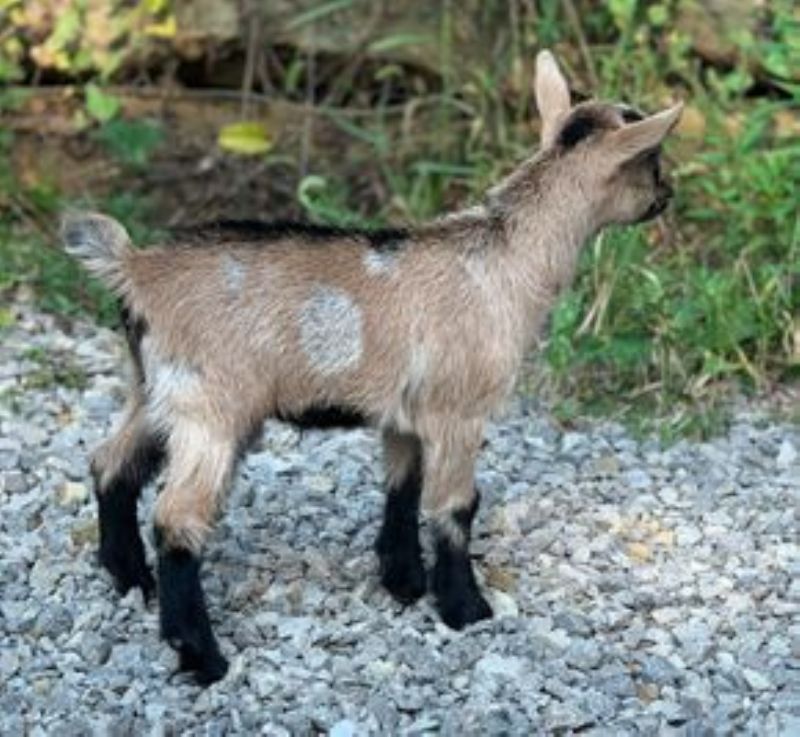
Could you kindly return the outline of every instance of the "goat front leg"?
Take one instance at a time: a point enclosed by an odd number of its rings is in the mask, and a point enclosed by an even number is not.
[[[492,616],[492,610],[478,588],[468,550],[472,525],[478,505],[478,495],[474,485],[474,466],[482,435],[482,422],[447,419],[432,423],[423,447],[424,469],[423,505],[431,514],[434,524],[435,552],[436,557],[431,583],[438,610],[445,624],[457,630],[475,622]]]
[[[154,432],[149,423],[140,397],[137,392],[131,400],[120,425],[111,438],[95,452],[91,463],[99,512],[99,558],[101,563],[111,574],[118,592],[124,595],[132,587],[139,587],[147,600],[155,588],[153,577],[146,563],[144,548],[137,521],[137,503],[142,489],[156,474],[162,465],[164,452],[162,439]]]
[[[198,682],[206,685],[223,678],[229,665],[221,653],[211,627],[200,579],[201,551],[215,517],[221,497],[229,481],[235,457],[235,442],[230,441],[225,434],[190,420],[180,419],[173,425],[169,440],[169,462],[166,487],[158,499],[155,514],[155,529],[158,548],[158,577],[161,636],[179,653],[179,666],[181,670],[193,672]]]
[[[387,494],[383,522],[375,547],[379,558],[381,582],[396,600],[403,604],[413,603],[425,593],[427,585],[419,537],[419,512],[422,483],[422,457],[420,440],[415,436],[401,434],[387,429],[383,434],[384,457],[387,474]]]

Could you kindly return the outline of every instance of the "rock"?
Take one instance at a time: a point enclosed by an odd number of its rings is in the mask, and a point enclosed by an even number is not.
[[[598,667],[603,659],[602,652],[598,644],[591,640],[578,640],[571,643],[564,656],[566,663],[572,667],[583,671],[590,670]]]
[[[18,654],[12,650],[4,649],[0,651],[0,683],[6,683],[18,670],[20,664],[20,660]]]
[[[99,531],[97,519],[82,519],[72,525],[70,532],[70,536],[73,543],[76,547],[81,547],[87,545],[96,546],[99,541]]]
[[[505,592],[490,588],[487,592],[495,618],[504,617],[515,617],[519,616],[519,608],[514,598]]]
[[[2,490],[10,494],[15,494],[27,491],[28,487],[28,483],[25,475],[22,471],[16,470],[10,470],[0,474],[0,479],[2,482]]]
[[[18,441],[7,438],[0,437],[0,471],[8,471],[15,470],[19,464],[21,449],[21,445]]]
[[[88,487],[82,483],[67,481],[62,484],[58,492],[58,502],[63,506],[67,506],[81,504],[87,500],[89,495]]]
[[[795,463],[798,457],[798,452],[791,441],[785,438],[781,443],[778,454],[776,458],[776,464],[779,469],[787,469]]]
[[[526,664],[523,659],[515,656],[502,656],[496,653],[489,653],[481,658],[477,663],[475,667],[475,671],[476,677],[483,678],[488,678],[515,679],[519,678],[526,668]]]
[[[631,488],[635,490],[640,490],[649,488],[652,484],[652,479],[648,473],[641,469],[633,469],[624,473],[622,477],[624,482]]]
[[[763,674],[757,671],[747,668],[742,669],[742,673],[749,687],[755,691],[764,691],[772,688],[772,684],[768,678]]]
[[[593,475],[602,476],[616,476],[620,470],[620,464],[616,457],[612,455],[603,456],[593,461],[590,467],[590,471]]]
[[[332,726],[328,733],[330,737],[355,737],[358,733],[356,724],[348,719],[342,719]]]

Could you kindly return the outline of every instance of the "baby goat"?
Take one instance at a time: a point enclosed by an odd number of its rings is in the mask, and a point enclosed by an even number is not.
[[[169,247],[134,250],[122,225],[98,214],[66,216],[61,230],[67,249],[119,294],[134,371],[128,406],[119,430],[94,454],[93,465],[99,509],[100,558],[122,592],[138,585],[146,595],[154,589],[136,519],[138,493],[166,461],[166,479],[155,510],[161,633],[180,654],[180,665],[206,684],[224,676],[227,667],[211,629],[199,577],[200,555],[241,452],[267,416],[315,426],[364,422],[381,429],[389,490],[377,546],[382,584],[405,604],[421,597],[428,586],[417,533],[420,503],[434,521],[436,561],[429,582],[443,622],[456,629],[492,615],[479,590],[468,555],[471,526],[479,502],[472,476],[486,421],[512,391],[519,366],[560,291],[572,281],[581,244],[609,223],[638,223],[662,213],[672,193],[659,168],[659,145],[680,118],[680,104],[648,118],[625,106],[592,102],[571,107],[568,86],[550,52],[537,58],[535,93],[542,120],[542,149],[489,192],[482,204],[413,229],[368,232],[281,223],[229,222],[184,230]]]

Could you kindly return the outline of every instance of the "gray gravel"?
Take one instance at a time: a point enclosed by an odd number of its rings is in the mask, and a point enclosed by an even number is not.
[[[372,545],[381,514],[380,457],[370,432],[301,434],[280,424],[267,424],[260,449],[244,463],[208,552],[204,578],[217,633],[232,668],[223,682],[203,691],[175,671],[175,656],[157,637],[157,613],[135,592],[120,600],[96,564],[95,510],[87,477],[87,454],[107,432],[122,400],[122,340],[89,324],[68,325],[19,305],[17,325],[0,336],[0,735],[334,735],[522,735],[546,733],[705,735],[709,734],[800,735],[800,431],[744,412],[724,436],[707,443],[682,442],[665,449],[654,441],[638,442],[615,423],[587,423],[565,432],[549,417],[520,401],[490,431],[477,478],[485,498],[473,545],[479,573],[499,616],[459,634],[440,625],[428,600],[403,611],[378,587]],[[154,491],[147,491],[141,514],[148,531]]]

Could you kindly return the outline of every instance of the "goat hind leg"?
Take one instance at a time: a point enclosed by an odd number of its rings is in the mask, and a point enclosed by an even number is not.
[[[422,480],[422,458],[420,441],[414,436],[385,431],[383,438],[385,461],[387,469],[387,493],[383,522],[375,547],[379,558],[381,582],[397,601],[403,604],[411,604],[426,592],[426,576],[419,539],[419,510]]]
[[[201,550],[216,514],[220,498],[228,483],[235,459],[235,445],[221,433],[190,420],[180,419],[172,428],[169,441],[170,457],[165,488],[156,504],[155,525],[159,559],[158,578],[161,636],[179,653],[179,669],[192,672],[200,684],[206,685],[223,678],[229,665],[221,653],[212,629],[200,580]]]
[[[137,520],[137,503],[142,488],[156,475],[163,461],[163,443],[147,422],[144,407],[137,397],[133,397],[122,423],[112,437],[95,452],[92,463],[92,470],[99,513],[99,560],[112,576],[118,592],[123,595],[133,587],[139,587],[147,600],[151,595],[155,586],[153,577],[146,563],[144,548]]]

